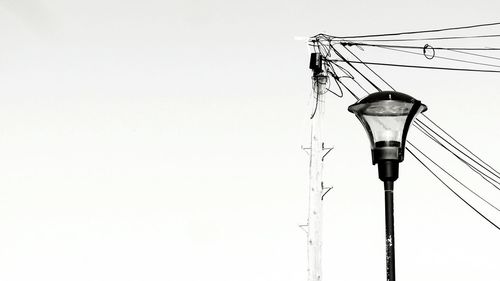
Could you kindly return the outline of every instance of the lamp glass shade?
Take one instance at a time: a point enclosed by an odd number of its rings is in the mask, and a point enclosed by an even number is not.
[[[360,100],[349,107],[349,111],[355,114],[364,126],[370,140],[372,150],[388,148],[398,148],[396,158],[401,161],[407,133],[410,125],[416,115],[428,108],[417,100],[405,94],[393,91],[384,91],[372,94]]]

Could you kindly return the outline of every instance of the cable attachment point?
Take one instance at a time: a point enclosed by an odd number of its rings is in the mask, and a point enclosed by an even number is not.
[[[326,196],[329,191],[333,189],[333,185],[332,187],[325,187],[322,181],[321,183],[321,187],[323,191],[323,193],[321,197],[322,202],[325,196]]]

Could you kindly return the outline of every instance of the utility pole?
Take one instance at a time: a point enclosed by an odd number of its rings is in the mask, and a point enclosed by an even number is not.
[[[322,273],[321,262],[322,232],[322,202],[324,195],[331,189],[323,187],[322,175],[324,158],[332,148],[325,148],[322,133],[322,126],[324,115],[325,98],[324,94],[326,90],[327,80],[328,78],[324,70],[324,66],[323,59],[319,53],[311,53],[310,67],[313,72],[313,77],[312,75],[314,93],[312,99],[314,106],[314,110],[311,117],[311,131],[309,153],[309,204],[307,230],[308,268],[308,281],[320,281]]]

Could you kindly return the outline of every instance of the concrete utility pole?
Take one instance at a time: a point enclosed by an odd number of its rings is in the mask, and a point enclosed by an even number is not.
[[[324,68],[322,58],[318,52],[311,55],[310,67],[314,73],[312,77],[314,90],[313,99],[313,103],[315,107],[311,117],[311,132],[309,152],[309,205],[307,231],[308,269],[308,281],[320,281],[322,273],[321,262],[322,232],[322,202],[323,196],[330,190],[324,188],[322,180],[323,162],[324,158],[331,148],[325,148],[322,136],[322,125],[324,116],[325,96],[326,87],[328,78],[324,72]]]

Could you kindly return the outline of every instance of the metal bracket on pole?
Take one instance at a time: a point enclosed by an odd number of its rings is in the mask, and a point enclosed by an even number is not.
[[[321,183],[321,187],[323,191],[323,193],[321,197],[322,202],[324,199],[324,198],[329,191],[333,189],[333,185],[332,187],[325,187],[322,181]]]
[[[322,146],[322,150],[327,150],[327,152],[322,156],[322,160],[323,162],[325,158],[330,152],[330,151],[334,149],[334,147],[329,148],[325,148],[324,143],[323,141]]]
[[[307,227],[310,225],[306,224],[302,224],[304,225],[298,225],[300,229],[302,229],[307,235],[308,233]]]
[[[305,147],[302,145],[301,144],[301,149],[305,152],[306,152],[307,155],[310,156],[311,147]]]

